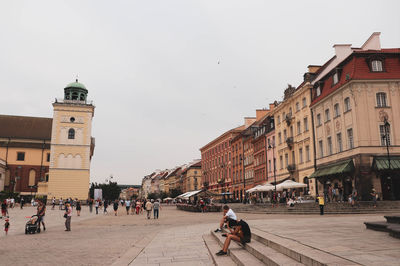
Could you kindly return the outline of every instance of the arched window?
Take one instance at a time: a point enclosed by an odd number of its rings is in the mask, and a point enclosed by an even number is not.
[[[77,92],[73,92],[72,95],[72,100],[78,100],[78,93]]]
[[[371,63],[371,70],[374,72],[381,72],[383,71],[382,62],[381,60],[372,60]]]
[[[75,130],[72,128],[70,128],[68,132],[68,139],[75,139]]]
[[[344,106],[345,112],[349,111],[351,110],[350,99],[351,98],[347,97],[344,99]]]
[[[28,184],[29,186],[33,186],[35,185],[36,171],[33,169],[32,168],[29,172],[29,180]]]
[[[387,93],[381,92],[380,92],[376,94],[377,106],[378,107],[387,107],[386,94]]]

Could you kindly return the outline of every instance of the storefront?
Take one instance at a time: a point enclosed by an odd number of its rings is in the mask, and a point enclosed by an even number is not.
[[[382,192],[382,196],[384,200],[400,200],[400,157],[390,157],[390,161],[388,157],[374,157],[373,164],[372,162],[372,167],[376,174],[380,179]]]

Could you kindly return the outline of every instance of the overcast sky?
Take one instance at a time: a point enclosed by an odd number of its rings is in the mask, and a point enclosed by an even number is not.
[[[91,181],[103,182],[111,174],[122,184],[140,184],[142,177],[156,169],[171,168],[201,157],[198,149],[228,129],[241,125],[245,116],[255,116],[255,109],[268,107],[268,103],[282,99],[283,91],[287,84],[299,85],[309,64],[322,64],[334,55],[333,43],[350,43],[358,47],[375,31],[381,31],[382,48],[400,47],[400,1],[325,1],[287,1],[215,0],[71,1],[0,1],[0,114],[52,117],[53,98],[63,96],[63,88],[78,75],[80,80],[89,89],[89,97],[96,105],[92,134],[96,139],[96,147],[91,166]]]

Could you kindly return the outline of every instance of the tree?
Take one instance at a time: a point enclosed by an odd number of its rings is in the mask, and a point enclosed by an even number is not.
[[[94,189],[102,189],[102,191],[103,199],[108,200],[112,200],[118,199],[122,188],[118,187],[117,182],[113,182],[109,181],[111,182],[100,184],[96,183],[92,183],[89,192],[90,190],[90,197],[93,198],[94,198]]]
[[[182,191],[179,189],[172,189],[169,194],[171,195],[168,195],[172,198],[174,198],[182,194]]]

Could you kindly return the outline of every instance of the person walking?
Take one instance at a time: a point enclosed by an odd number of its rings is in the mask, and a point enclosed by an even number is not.
[[[94,199],[90,198],[88,204],[89,206],[89,210],[91,214],[93,210],[93,200]]]
[[[117,216],[118,207],[119,205],[119,201],[116,199],[113,204],[113,207],[115,216]]]
[[[72,208],[70,203],[66,203],[65,208],[65,212],[64,216],[66,219],[65,224],[66,230],[64,231],[71,231],[71,222],[72,212]]]
[[[129,215],[130,205],[131,207],[131,202],[128,198],[125,202],[125,204],[127,215]]]
[[[320,196],[322,195],[318,195],[318,197],[317,197],[320,209],[320,215],[324,215],[324,206],[325,202],[324,195]]]
[[[40,224],[44,225],[43,226],[43,230],[46,231],[45,222],[44,224],[44,219],[46,208],[46,206],[40,199],[39,202],[37,209],[38,223],[38,232],[40,232]]]
[[[52,200],[52,210],[54,210],[55,209],[56,201],[55,197],[53,197]]]
[[[77,216],[80,216],[81,208],[81,203],[77,198],[76,201],[76,206]]]
[[[1,212],[2,216],[0,218],[6,217],[7,213],[7,204],[5,199],[3,202],[2,200],[1,207]]]
[[[99,199],[95,201],[95,203],[96,215],[98,215],[99,203]]]
[[[153,213],[154,219],[158,219],[159,217],[159,211],[161,208],[160,202],[157,200],[156,200],[153,205]]]
[[[378,195],[375,189],[373,188],[372,187],[372,192],[370,193],[371,197],[372,195],[373,205],[375,209],[377,205],[377,201]]]
[[[62,210],[63,204],[63,200],[61,197],[59,200],[59,210]]]
[[[24,204],[25,200],[24,197],[21,197],[20,204],[20,208],[23,209]]]
[[[151,213],[153,206],[153,204],[148,200],[145,205],[145,207],[147,214],[147,219],[150,219]]]
[[[107,209],[108,205],[108,201],[106,200],[104,200],[104,206],[103,213],[106,214],[107,213],[108,215]]]
[[[5,234],[8,235],[8,231],[10,226],[9,219],[7,218],[6,217],[4,226]]]

